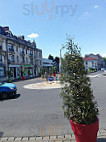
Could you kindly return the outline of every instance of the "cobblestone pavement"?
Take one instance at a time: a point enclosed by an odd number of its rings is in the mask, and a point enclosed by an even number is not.
[[[69,134],[71,135],[61,135],[47,136],[32,137],[2,137],[0,138],[0,142],[35,142],[33,141],[38,142],[76,142],[75,139],[74,134]],[[106,142],[106,130],[102,130],[98,132],[97,142]]]

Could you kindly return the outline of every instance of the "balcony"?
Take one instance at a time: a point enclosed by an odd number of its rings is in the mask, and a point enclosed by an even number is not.
[[[6,52],[3,48],[1,44],[0,46],[0,51],[2,51]]]
[[[21,61],[22,64],[26,63],[24,62],[26,61]]]
[[[30,64],[33,64],[33,61],[30,61]]]
[[[15,63],[15,60],[14,59],[10,60],[8,58],[8,64]]]
[[[29,56],[33,58],[33,53],[29,53]]]
[[[13,48],[9,48],[9,52],[13,52],[14,54],[14,49]]]
[[[25,55],[25,52],[24,51],[20,51],[21,56],[22,55]]]

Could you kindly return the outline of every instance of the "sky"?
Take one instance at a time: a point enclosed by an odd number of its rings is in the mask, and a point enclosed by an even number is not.
[[[72,0],[0,0],[0,26],[9,26],[9,27],[13,34],[18,36],[20,35],[24,35],[26,40],[31,40],[31,41],[35,40],[37,45],[37,48],[42,49],[43,54],[43,58],[48,58],[49,54],[50,54],[55,57],[60,56],[59,53],[62,46],[64,44],[68,41],[66,39],[66,35],[70,36],[76,44],[78,44],[81,49],[81,52],[82,56],[83,56],[90,53],[99,54],[103,56],[106,56],[106,0]],[[64,54],[64,48],[61,53]]]

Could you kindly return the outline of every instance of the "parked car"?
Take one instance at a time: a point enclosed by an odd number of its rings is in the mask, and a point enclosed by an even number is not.
[[[0,99],[5,100],[3,99],[11,98],[15,96],[17,91],[16,85],[15,85],[11,83],[6,83],[0,82]]]

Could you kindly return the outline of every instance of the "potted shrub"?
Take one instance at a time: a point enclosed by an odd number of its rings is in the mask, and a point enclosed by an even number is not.
[[[55,78],[56,74],[56,70],[54,65],[52,68],[53,75]]]
[[[63,101],[63,105],[64,115],[68,118],[66,119],[70,120],[71,126],[75,136],[76,142],[96,142],[97,137],[97,133],[99,129],[98,114],[99,113],[97,103],[98,102],[94,101],[93,90],[92,92],[90,80],[87,76],[87,72],[86,74],[84,63],[80,53],[80,49],[77,45],[73,44],[71,39],[68,39],[68,41],[65,47],[66,47],[66,52],[62,61],[61,74],[60,80],[63,85],[62,90],[61,88],[60,96],[62,97]]]
[[[7,79],[8,83],[10,83],[12,82],[11,76],[12,74],[12,71],[7,71],[8,77],[8,81]]]

